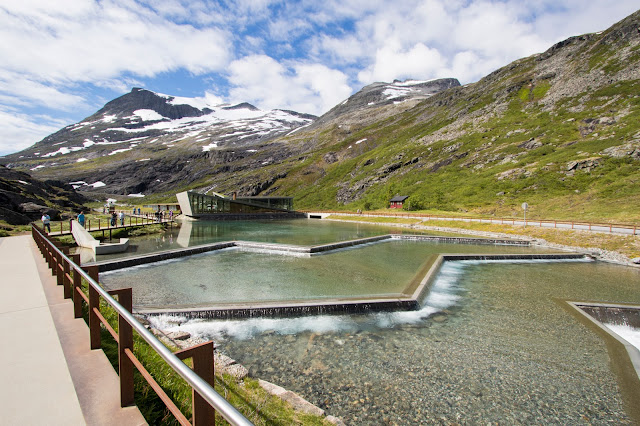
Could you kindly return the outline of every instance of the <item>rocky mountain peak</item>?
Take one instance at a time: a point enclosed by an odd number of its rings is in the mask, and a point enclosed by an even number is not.
[[[148,90],[140,88],[133,88],[130,92],[109,102],[101,109],[94,114],[91,118],[100,118],[106,116],[112,116],[121,117],[134,115],[136,111],[143,110],[149,110],[154,111],[163,117],[173,120],[188,117],[198,117],[203,115],[207,112],[185,103],[176,102],[176,98],[172,96],[164,96]]]
[[[386,105],[398,104],[407,101],[425,99],[437,93],[450,88],[460,86],[460,82],[454,78],[442,78],[444,79],[424,80],[395,80],[391,83],[377,82],[367,85],[344,101],[333,108],[318,119],[317,125],[328,122],[337,118],[355,111],[360,111]]]

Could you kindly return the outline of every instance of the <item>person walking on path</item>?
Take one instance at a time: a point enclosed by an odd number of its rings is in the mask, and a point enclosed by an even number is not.
[[[49,233],[51,232],[50,223],[50,217],[45,211],[41,219],[43,223],[43,229],[46,229]]]
[[[116,224],[117,219],[117,215],[114,210],[114,212],[111,215],[111,226],[115,226]]]
[[[78,223],[84,228],[85,226],[85,216],[82,210],[78,215],[77,218]]]
[[[124,220],[125,216],[123,211],[122,210],[119,214],[119,217],[121,226],[124,226]]]

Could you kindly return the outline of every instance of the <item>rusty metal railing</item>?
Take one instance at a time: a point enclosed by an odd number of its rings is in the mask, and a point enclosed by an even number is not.
[[[32,223],[32,236],[56,278],[57,284],[63,286],[64,298],[73,298],[74,316],[78,318],[82,317],[83,302],[89,306],[89,328],[91,349],[101,349],[100,331],[102,324],[118,344],[118,352],[121,406],[128,406],[134,404],[134,368],[138,370],[181,425],[192,424],[160,386],[133,353],[134,340],[132,335],[134,331],[176,372],[193,388],[193,425],[215,424],[215,410],[233,425],[251,425],[252,423],[218,393],[213,389],[214,377],[213,343],[209,342],[181,351],[173,353],[163,344],[132,315],[132,288],[108,291],[100,287],[97,266],[81,268],[79,255],[69,255],[68,248],[61,248],[40,229]],[[118,331],[116,332],[100,312],[100,297],[118,313]],[[192,371],[182,360],[192,358],[194,367]],[[82,290],[82,279],[88,283],[88,297]]]

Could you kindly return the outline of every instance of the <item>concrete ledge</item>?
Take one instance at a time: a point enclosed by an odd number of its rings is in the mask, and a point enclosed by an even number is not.
[[[351,313],[406,311],[419,309],[419,303],[411,297],[400,297],[392,299],[383,298],[353,299],[314,301],[258,303],[246,303],[228,304],[216,306],[172,308],[156,308],[134,309],[135,313],[143,315],[170,315],[183,316],[189,318],[216,319],[229,319],[275,317],[317,315],[335,315]]]
[[[129,239],[125,238],[121,238],[119,243],[108,243],[104,244],[97,240],[77,221],[73,220],[71,224],[72,234],[78,246],[91,249],[96,255],[101,254],[117,253],[126,251],[129,245]]]
[[[599,328],[623,345],[627,352],[631,363],[637,374],[640,380],[640,350],[613,331],[585,310],[585,308],[616,308],[624,310],[634,310],[640,312],[640,306],[636,305],[611,304],[592,302],[578,302],[566,301],[569,305]]]
[[[120,243],[102,243],[99,245],[94,247],[95,253],[97,255],[105,254],[118,253],[123,252],[127,250],[129,245],[129,238],[120,238]]]
[[[288,219],[305,218],[308,216],[304,213],[294,212],[275,212],[273,213],[249,213],[245,214],[239,213],[229,213],[207,214],[194,215],[188,216],[192,219],[201,220],[216,220],[220,221],[231,220],[271,220]]]
[[[472,238],[410,235],[394,235],[389,234],[378,236],[313,246],[302,246],[282,244],[245,241],[231,241],[207,244],[179,249],[170,250],[139,256],[107,261],[86,263],[85,266],[98,265],[100,273],[166,260],[228,248],[235,247],[273,252],[303,254],[313,255],[339,249],[378,242],[386,240],[413,240],[448,243],[501,245],[530,246],[530,241]]]
[[[324,416],[324,410],[310,403],[295,393],[266,381],[259,379],[260,386],[272,395],[280,397],[283,400],[289,403],[297,410],[309,414],[320,416]]]
[[[220,243],[209,244],[180,249],[170,250],[139,256],[107,261],[95,262],[89,262],[83,266],[98,266],[100,272],[104,272],[116,270],[151,263],[203,253],[231,247],[235,247],[236,242],[224,242]]]

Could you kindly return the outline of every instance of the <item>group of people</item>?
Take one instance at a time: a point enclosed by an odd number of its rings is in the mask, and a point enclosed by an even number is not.
[[[124,212],[116,213],[114,210],[111,215],[111,226],[116,226],[117,220],[119,219],[121,227],[122,226],[124,226],[124,219],[125,217]]]
[[[173,210],[165,211],[159,210],[155,212],[155,216],[157,221],[160,222],[164,220],[167,215],[170,221],[171,220],[173,219]]]
[[[119,218],[120,226],[124,226],[125,216],[124,212],[116,213],[114,210],[111,214],[110,221],[111,226],[115,226]],[[166,212],[159,210],[155,212],[156,221],[160,222],[164,219],[166,214],[168,216],[169,220],[173,220],[174,213],[172,209]],[[43,224],[43,229],[50,233],[51,229],[50,225],[51,219],[48,213],[44,211],[41,220]],[[85,227],[86,220],[83,210],[76,217],[76,219],[81,226]],[[133,208],[133,214],[141,214],[141,208]],[[103,214],[105,211],[103,208]]]
[[[41,220],[43,224],[43,229],[50,233],[51,229],[50,225],[51,219],[50,215],[45,211],[42,216]],[[85,216],[83,211],[81,211],[77,216],[76,218],[79,224],[83,227],[85,227]]]

